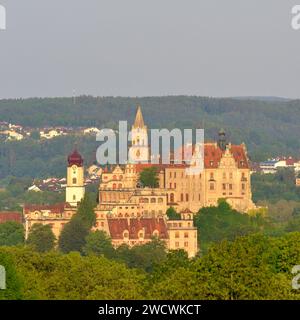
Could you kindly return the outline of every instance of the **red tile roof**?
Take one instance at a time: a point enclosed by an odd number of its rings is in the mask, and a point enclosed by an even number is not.
[[[216,168],[218,167],[223,154],[226,152],[222,150],[221,150],[217,144],[206,144],[204,150],[204,164],[205,168]],[[249,168],[249,162],[244,148],[243,145],[230,145],[229,148],[230,153],[232,154],[239,169],[240,168]]]
[[[129,239],[139,239],[138,235],[140,231],[144,230],[144,239],[151,239],[153,236],[153,232],[157,230],[159,234],[158,235],[160,239],[168,239],[167,226],[164,219],[147,218],[132,218],[128,219],[120,218],[122,219],[116,218],[108,218],[108,223],[111,239],[123,239],[123,235],[124,231],[129,231]]]
[[[204,168],[217,168],[223,155],[226,151],[221,150],[219,146],[215,143],[206,143],[204,146]],[[229,145],[229,150],[233,156],[237,164],[238,168],[250,168],[249,161],[245,150],[243,145]],[[185,164],[173,164],[167,165],[161,164],[157,165],[151,164],[137,164],[136,169],[139,174],[143,169],[148,168],[152,166],[155,166],[162,170],[166,168],[185,168],[188,166]]]
[[[67,203],[57,203],[59,204],[47,205],[39,205],[29,204],[25,204],[24,209],[25,214],[36,211],[49,211],[55,213],[63,213],[65,209],[66,208],[71,206]]]
[[[20,223],[22,223],[22,214],[18,212],[0,212],[0,224],[3,223],[7,222],[12,221]]]

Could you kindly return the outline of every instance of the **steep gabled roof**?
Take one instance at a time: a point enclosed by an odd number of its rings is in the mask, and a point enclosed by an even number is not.
[[[145,125],[141,109],[141,106],[139,105],[138,104],[137,108],[135,120],[133,126],[135,128],[144,128],[145,126]]]

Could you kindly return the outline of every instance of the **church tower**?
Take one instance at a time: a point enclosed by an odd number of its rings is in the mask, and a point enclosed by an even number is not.
[[[129,150],[129,162],[132,163],[147,163],[149,159],[149,152],[148,139],[147,126],[145,125],[140,105],[138,105],[134,125],[133,123],[131,134],[132,141],[132,145]]]
[[[66,202],[73,206],[77,206],[78,202],[80,202],[83,198],[85,193],[84,180],[84,174],[83,159],[76,149],[68,156],[67,178],[66,197]]]

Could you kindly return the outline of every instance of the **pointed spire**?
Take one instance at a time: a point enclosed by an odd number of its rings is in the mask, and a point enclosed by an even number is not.
[[[144,128],[145,126],[143,117],[141,109],[141,106],[139,105],[138,104],[137,108],[135,120],[133,127],[138,128]]]

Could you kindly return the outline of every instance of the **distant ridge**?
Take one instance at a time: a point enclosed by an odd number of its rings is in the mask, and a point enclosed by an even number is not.
[[[232,99],[241,100],[251,100],[258,101],[275,102],[287,102],[293,100],[293,99],[286,98],[282,97],[270,96],[242,96],[240,97],[231,97]]]

